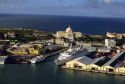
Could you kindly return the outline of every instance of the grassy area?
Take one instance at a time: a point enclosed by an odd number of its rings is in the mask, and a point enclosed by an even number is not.
[[[11,28],[4,28],[6,29],[1,28],[0,31],[0,39],[3,40],[11,40],[9,41],[13,40],[17,40],[19,42],[26,42],[38,40],[44,40],[54,38],[51,33],[47,32],[34,29],[24,29],[20,28],[22,29],[18,28],[17,29]],[[11,36],[13,33],[13,37]]]

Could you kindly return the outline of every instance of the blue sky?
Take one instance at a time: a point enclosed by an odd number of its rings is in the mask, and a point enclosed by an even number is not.
[[[7,13],[30,14],[40,14],[57,15],[65,15],[82,16],[88,16],[105,17],[120,17],[125,18],[125,0],[0,0],[0,13]]]

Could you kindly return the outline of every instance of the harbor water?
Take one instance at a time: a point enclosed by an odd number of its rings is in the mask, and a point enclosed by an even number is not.
[[[88,72],[73,70],[62,69],[58,68],[54,62],[55,57],[54,57],[46,59],[44,62],[37,64],[10,64],[0,65],[0,84],[125,84],[125,77],[123,76],[115,76],[104,74]],[[74,31],[80,31],[87,34],[105,34],[107,31],[112,32],[125,32],[125,19],[117,18],[95,18],[85,17],[81,17],[57,16],[50,16],[30,15],[22,15],[4,14],[0,14],[0,27],[16,27],[33,28],[37,28],[45,31],[54,32],[61,30],[65,30],[68,25],[70,25],[72,26]]]
[[[123,84],[125,83],[125,79],[124,76],[115,76],[104,74],[88,72],[81,71],[77,71],[58,68],[54,62],[52,61],[56,58],[48,58],[47,60],[39,64],[10,64],[0,65],[0,84],[101,84]]]

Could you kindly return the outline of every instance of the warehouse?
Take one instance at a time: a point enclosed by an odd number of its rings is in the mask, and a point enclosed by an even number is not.
[[[103,57],[99,57],[101,58],[95,58],[87,67],[87,69],[95,72],[99,72],[100,68],[100,65],[97,63],[101,60],[102,60],[106,59]]]
[[[115,67],[116,69],[115,68],[115,73],[113,74],[125,75],[125,60],[121,61],[123,62],[118,62]]]
[[[100,68],[99,64],[95,64],[98,62],[99,62],[99,61],[104,59],[104,57],[103,57],[92,59],[86,56],[82,57],[79,57],[66,63],[66,68],[74,69],[83,70],[90,71],[99,72]]]
[[[119,52],[121,53],[117,53],[116,56],[111,59],[107,62],[101,67],[101,71],[107,73],[114,73],[115,71],[115,67],[118,61],[124,57],[124,52]]]
[[[82,57],[79,57],[66,63],[66,68],[74,69],[83,70],[87,70],[87,65],[91,63],[91,62],[94,60],[85,56]]]

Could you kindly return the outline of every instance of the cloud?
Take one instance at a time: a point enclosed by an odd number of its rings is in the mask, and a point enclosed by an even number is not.
[[[0,13],[15,13],[32,14],[30,13],[35,14],[48,14],[65,15],[75,15],[82,16],[80,15],[85,16],[100,16],[104,17],[102,16],[119,17],[125,17],[125,11],[124,13],[125,7],[125,0],[0,0]],[[110,3],[112,4],[109,4]]]
[[[112,0],[104,0],[105,3],[110,4],[112,3]]]

